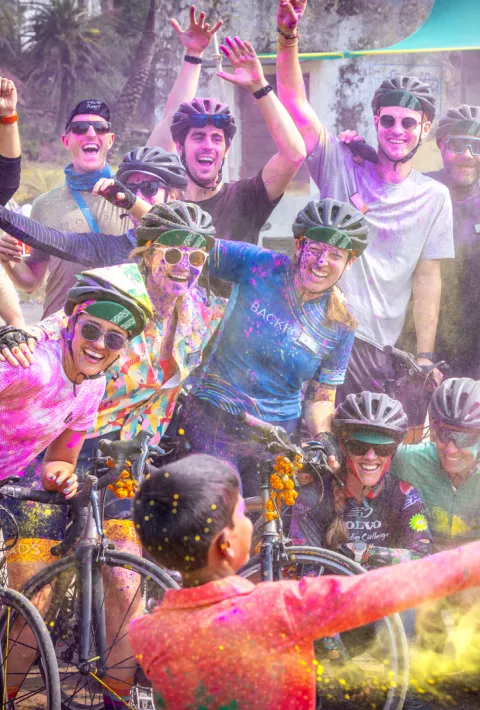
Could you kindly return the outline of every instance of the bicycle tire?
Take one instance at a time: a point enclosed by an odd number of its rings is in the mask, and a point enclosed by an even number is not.
[[[61,702],[60,682],[54,647],[47,628],[40,614],[27,597],[15,590],[5,587],[0,587],[0,637],[1,641],[0,672],[0,708],[5,708],[5,687],[6,689],[4,665],[8,667],[8,657],[11,651],[5,655],[4,641],[11,615],[8,610],[14,609],[14,623],[20,615],[25,621],[32,632],[37,645],[36,663],[40,666],[36,676],[41,679],[40,688],[23,690],[21,684],[15,700],[15,707],[19,710],[23,707],[32,707],[28,701],[40,693],[46,698],[46,706],[48,710],[60,710]],[[29,671],[25,680],[31,675]],[[29,705],[24,705],[24,700]]]
[[[78,659],[78,644],[75,650],[75,632],[62,637],[66,622],[72,623],[72,617],[67,615],[72,611],[67,605],[75,603],[76,590],[71,585],[65,592],[61,604],[57,598],[55,604],[51,603],[53,630],[53,640],[62,686],[62,708],[74,710],[100,710],[104,707],[102,685],[97,681],[91,680],[84,674],[85,681],[83,685],[78,681],[71,697],[66,683],[74,684],[76,676],[80,677],[81,673],[69,670],[68,662],[75,665],[75,651]],[[112,551],[106,551],[101,562],[93,561],[93,565],[99,565],[103,568],[119,568],[126,569],[139,575],[141,584],[155,586],[164,593],[167,589],[179,587],[168,574],[152,562],[131,553]],[[22,591],[27,598],[32,598],[45,587],[54,584],[55,580],[69,579],[75,580],[75,555],[72,554],[53,563],[33,577],[25,584]],[[135,659],[131,657],[122,660],[122,664],[129,662],[136,664]],[[66,607],[62,616],[62,602]],[[91,642],[94,648],[95,642],[91,635]],[[92,658],[97,654],[93,649]],[[113,648],[115,641],[110,645]],[[69,661],[64,660],[71,656]],[[67,643],[71,644],[65,649]],[[67,670],[64,669],[67,662]]]
[[[316,565],[320,567],[318,576],[325,574],[333,574],[350,576],[363,573],[367,571],[357,563],[341,554],[327,549],[305,546],[293,546],[285,548],[289,558],[285,561],[274,561],[274,580],[283,579],[283,569],[302,565],[306,569]],[[401,619],[397,613],[383,619],[391,643],[393,667],[396,686],[389,688],[383,710],[402,710],[408,688],[409,672],[409,657],[407,640]],[[260,572],[260,556],[258,555],[249,560],[238,573],[242,577],[248,578]],[[299,577],[304,576],[302,572]]]

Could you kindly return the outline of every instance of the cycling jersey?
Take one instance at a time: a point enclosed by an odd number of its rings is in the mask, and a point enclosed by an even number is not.
[[[409,482],[417,488],[425,503],[426,513],[432,533],[435,549],[442,549],[480,538],[480,465],[458,488],[454,487],[442,466],[434,442],[426,442],[416,445],[400,446],[392,460],[390,470],[392,474]]]
[[[21,162],[21,157],[13,158],[8,158],[0,155],[0,205],[4,205],[8,202],[18,189],[20,184]]]
[[[267,421],[292,420],[301,415],[301,387],[307,381],[312,379],[323,384],[335,386],[343,382],[354,335],[345,325],[327,320],[326,311],[330,291],[323,292],[316,300],[303,302],[295,288],[292,262],[288,256],[243,243],[218,240],[212,254],[210,268],[214,275],[238,284],[238,291],[230,300],[218,344],[206,366],[200,382],[192,391],[196,397],[232,414],[242,411],[247,411]]]
[[[74,393],[73,383],[67,378],[62,365],[62,348],[59,342],[53,343],[41,343],[36,347],[34,363],[27,368],[13,367],[7,362],[0,362],[0,458],[2,462],[2,478],[11,475],[20,475],[32,460],[46,448],[66,429],[82,432],[87,430],[95,423],[96,413],[105,389],[105,377],[84,381],[76,387],[76,397]]]
[[[387,473],[383,480],[383,487],[377,495],[367,499],[368,506],[361,505],[352,497],[346,497],[346,507],[342,516],[347,526],[349,542],[362,541],[373,547],[368,556],[368,566],[378,566],[423,557],[431,552],[432,540],[425,514],[423,501],[415,488],[405,481],[401,481]],[[326,547],[325,534],[336,516],[334,505],[333,478],[331,476],[299,488],[299,496],[292,510],[292,520],[290,528],[290,535],[296,544],[305,544],[321,547]],[[324,488],[323,498],[320,497]]]

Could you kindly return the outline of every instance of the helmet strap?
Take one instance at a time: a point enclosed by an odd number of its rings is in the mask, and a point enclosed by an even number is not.
[[[420,136],[416,146],[412,150],[409,154],[402,159],[398,160],[395,160],[389,157],[379,144],[379,149],[388,160],[393,163],[394,171],[396,171],[398,163],[405,163],[411,160],[414,156],[422,144],[422,137],[424,121],[424,115],[422,111],[422,116],[420,126]]]
[[[79,314],[77,313],[69,318],[66,330],[66,335],[65,339],[67,344],[68,354],[75,366],[75,361],[73,353],[73,346],[72,344],[75,327],[78,319]],[[118,355],[113,362],[106,368],[99,373],[89,376],[81,372],[77,373],[74,380],[73,385],[74,396],[77,397],[77,388],[83,380],[92,380],[98,379],[104,376],[110,366],[111,367],[119,357]],[[78,377],[82,377],[82,380],[77,381]]]
[[[187,174],[190,179],[198,186],[202,188],[207,192],[210,191],[214,192],[222,180],[222,171],[225,159],[224,157],[218,173],[216,181],[214,186],[209,185],[201,182],[196,179],[189,169],[187,162],[185,158],[185,153],[184,146],[182,146],[181,161],[185,168]]]

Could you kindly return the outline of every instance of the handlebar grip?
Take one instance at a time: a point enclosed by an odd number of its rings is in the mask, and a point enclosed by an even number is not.
[[[237,415],[238,421],[256,430],[260,434],[265,436],[271,434],[275,431],[275,427],[271,424],[263,421],[250,414],[245,412],[242,412]]]
[[[393,346],[387,345],[382,348],[384,353],[388,355],[392,355],[401,359],[411,364],[412,358],[415,360],[415,356],[407,352],[401,350]]]
[[[5,485],[0,490],[0,495],[4,498],[11,498],[17,500],[23,500],[55,505],[70,505],[71,501],[66,499],[64,495],[56,492],[35,489],[28,487],[9,485]]]

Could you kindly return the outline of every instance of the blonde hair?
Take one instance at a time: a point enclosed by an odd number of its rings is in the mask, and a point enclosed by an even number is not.
[[[327,548],[337,551],[341,544],[348,542],[348,530],[343,516],[346,506],[346,493],[345,489],[340,487],[336,481],[332,479],[332,489],[334,500],[335,517],[333,521],[330,525],[325,535],[325,541]]]
[[[327,306],[326,316],[329,321],[342,324],[352,331],[357,327],[357,321],[348,309],[345,296],[338,286],[334,285],[331,290],[331,293],[328,299]]]

